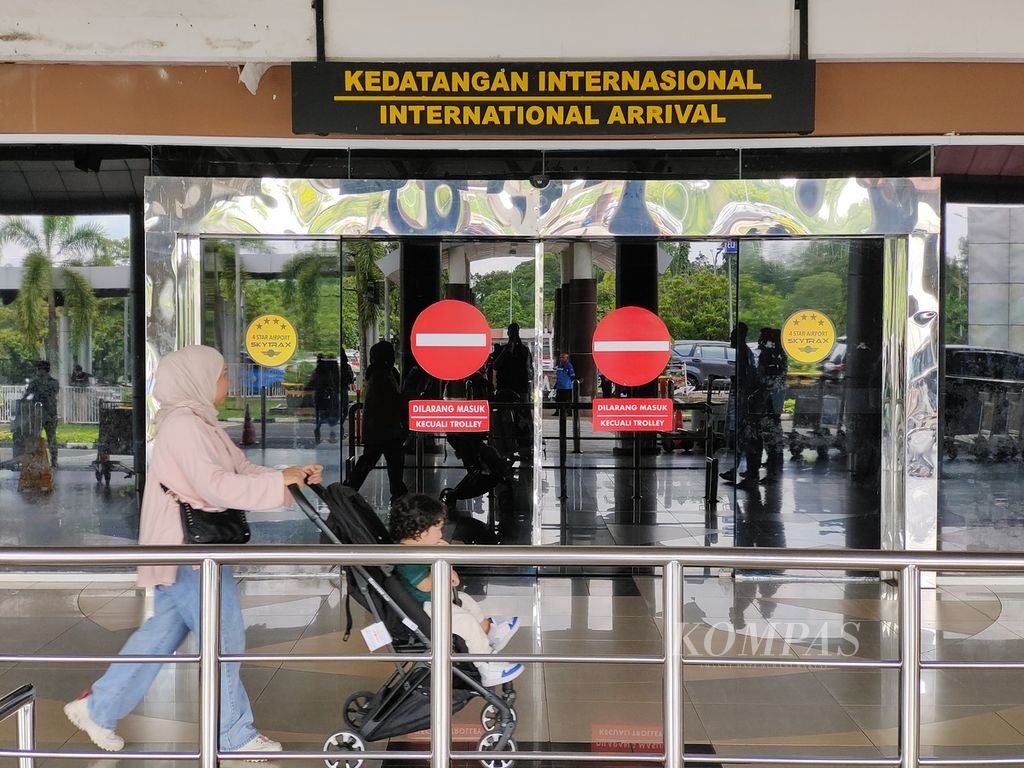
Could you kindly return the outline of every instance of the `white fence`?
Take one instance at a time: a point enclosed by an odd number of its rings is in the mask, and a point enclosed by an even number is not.
[[[87,387],[61,387],[58,396],[58,419],[66,423],[99,423],[99,401],[130,401],[131,391],[130,387],[112,386],[89,386]],[[0,385],[0,424],[10,422],[14,415],[15,405],[25,392],[26,385]]]
[[[229,396],[254,397],[259,396],[261,385],[266,387],[268,397],[283,397],[285,393],[283,382],[283,372],[279,369],[272,369],[250,363],[228,363]]]

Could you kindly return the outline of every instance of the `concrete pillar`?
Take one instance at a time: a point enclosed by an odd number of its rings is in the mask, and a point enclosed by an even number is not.
[[[593,398],[596,386],[596,371],[592,351],[592,340],[596,323],[597,283],[593,276],[593,265],[592,244],[583,242],[572,244],[572,271],[570,277],[570,303],[564,308],[567,319],[567,336],[564,351],[568,352],[579,382],[581,397]]]
[[[444,289],[445,298],[474,303],[470,288],[470,279],[468,259],[463,245],[455,245],[448,250],[448,282]]]
[[[441,241],[434,239],[419,238],[400,241],[400,266],[399,274],[400,288],[400,317],[401,331],[400,340],[401,348],[399,357],[403,376],[415,365],[410,343],[412,326],[419,314],[426,308],[441,299]]]
[[[92,373],[93,363],[93,340],[94,328],[92,323],[90,322],[86,335],[81,341],[77,353],[77,363],[82,366],[84,371]]]

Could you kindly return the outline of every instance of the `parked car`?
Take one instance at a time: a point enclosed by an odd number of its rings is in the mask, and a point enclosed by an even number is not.
[[[961,345],[946,345],[945,353],[944,449],[951,460],[962,450],[968,451],[977,458],[1003,460],[1024,452],[1022,438],[1024,427],[1024,354],[1007,350]]]
[[[668,368],[669,375],[681,376],[685,364],[687,384],[699,389],[704,388],[711,377],[727,379],[735,375],[735,352],[726,341],[700,340],[686,340],[673,342]]]

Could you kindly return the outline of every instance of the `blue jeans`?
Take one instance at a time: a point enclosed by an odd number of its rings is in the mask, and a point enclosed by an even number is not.
[[[200,586],[199,572],[190,566],[179,566],[175,584],[156,586],[154,614],[127,641],[120,653],[135,655],[169,655],[177,650],[190,632],[194,632],[199,643]],[[92,687],[92,695],[88,698],[90,715],[97,724],[113,730],[118,721],[132,711],[145,696],[162,665],[155,663],[114,663]],[[243,746],[256,736],[251,705],[240,679],[240,664],[236,662],[221,663],[220,749],[227,751],[235,750]],[[245,649],[245,631],[235,581],[230,569],[225,566],[222,578],[221,605],[221,652],[227,654],[242,654]]]

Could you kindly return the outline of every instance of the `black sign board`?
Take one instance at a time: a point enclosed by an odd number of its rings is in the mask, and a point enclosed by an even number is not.
[[[478,63],[296,62],[292,64],[293,133],[300,134],[340,133],[373,136],[391,135],[528,136],[646,135],[663,137],[702,134],[810,133],[814,128],[815,62],[806,60],[764,61],[690,61],[643,63],[586,63],[582,62]]]

